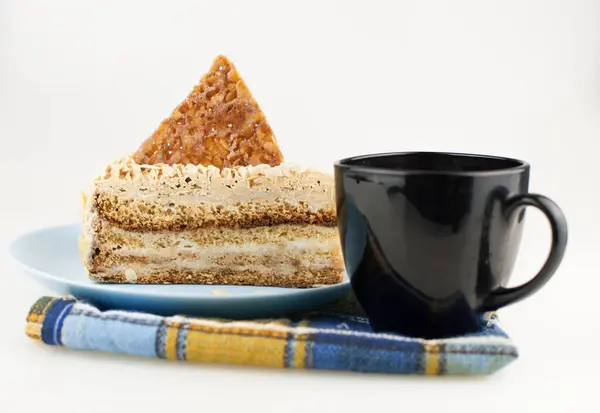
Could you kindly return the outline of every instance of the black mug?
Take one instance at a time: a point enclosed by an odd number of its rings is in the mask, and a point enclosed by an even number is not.
[[[339,230],[346,267],[352,287],[374,330],[402,333],[414,337],[430,338],[455,336],[479,330],[481,313],[495,310],[533,294],[551,278],[563,258],[567,241],[567,225],[564,215],[556,204],[544,196],[528,193],[530,165],[519,160],[490,156],[428,152],[414,152],[367,155],[342,160],[335,163],[336,198]],[[523,229],[526,206],[533,206],[541,210],[550,221],[552,233],[552,247],[546,262],[538,274],[522,286],[511,288],[505,287],[515,263]]]

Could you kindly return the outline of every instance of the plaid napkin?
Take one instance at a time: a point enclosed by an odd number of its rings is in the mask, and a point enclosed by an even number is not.
[[[374,373],[433,375],[481,375],[493,373],[517,358],[517,350],[509,338],[498,326],[495,314],[484,314],[481,318],[481,330],[477,333],[449,339],[425,340],[393,334],[374,333],[355,300],[350,296],[317,312],[289,318],[239,321],[178,316],[168,317],[125,311],[103,311],[87,303],[68,298],[42,297],[32,307],[27,318],[26,335],[49,345],[57,345],[79,350],[92,350],[174,360],[220,363],[286,368],[338,370]]]

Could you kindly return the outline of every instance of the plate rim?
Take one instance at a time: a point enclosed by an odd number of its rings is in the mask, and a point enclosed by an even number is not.
[[[217,288],[222,287],[240,287],[249,288],[253,287],[267,290],[277,288],[276,293],[270,293],[242,292],[236,295],[224,294],[206,294],[175,292],[162,292],[150,289],[140,290],[135,289],[125,290],[119,288],[122,284],[97,283],[92,280],[88,283],[69,279],[33,267],[17,257],[17,247],[19,243],[23,243],[25,238],[35,236],[44,232],[63,231],[75,231],[82,226],[74,222],[47,226],[22,232],[10,239],[8,245],[8,254],[14,262],[26,272],[32,273],[39,277],[72,287],[84,288],[95,292],[122,295],[134,295],[139,297],[150,296],[154,298],[190,300],[220,301],[224,300],[233,301],[244,301],[249,299],[290,298],[305,294],[315,294],[320,291],[326,291],[350,288],[350,281],[345,270],[343,281],[337,284],[308,288],[257,286],[247,286],[220,284],[211,285],[207,284],[192,284],[196,286],[204,286]],[[160,288],[161,284],[140,284],[155,286]],[[85,268],[81,267],[85,276]]]

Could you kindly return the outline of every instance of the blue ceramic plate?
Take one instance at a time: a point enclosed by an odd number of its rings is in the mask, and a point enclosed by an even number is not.
[[[82,266],[78,252],[77,241],[80,231],[79,224],[46,228],[23,234],[11,243],[10,252],[26,274],[60,295],[70,295],[76,298],[87,300],[105,309],[127,309],[165,315],[183,314],[233,318],[278,316],[289,312],[309,310],[340,298],[348,292],[350,287],[347,276],[341,284],[308,289],[243,286],[192,285],[142,285],[104,284],[96,283],[88,279]]]

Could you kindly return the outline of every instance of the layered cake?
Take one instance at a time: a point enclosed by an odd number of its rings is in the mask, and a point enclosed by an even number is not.
[[[83,229],[80,241],[80,251],[90,278],[99,282],[124,283],[160,283],[229,284],[292,287],[307,287],[342,282],[343,262],[336,228],[333,179],[329,174],[284,163],[280,149],[265,116],[231,62],[222,55],[215,59],[210,70],[188,96],[140,147],[136,152],[108,165],[103,173],[93,181],[84,201]]]

